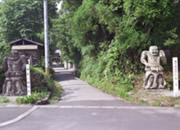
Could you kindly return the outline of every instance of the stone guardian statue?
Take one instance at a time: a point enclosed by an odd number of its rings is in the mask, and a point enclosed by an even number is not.
[[[27,91],[26,89],[24,77],[25,77],[25,72],[24,72],[26,65],[27,61],[25,56],[23,55],[19,55],[18,51],[14,50],[11,50],[11,54],[3,59],[2,65],[2,69],[7,70],[6,74],[5,72],[5,77],[6,77],[4,82],[2,92],[4,96],[21,96],[26,95]]]
[[[140,61],[145,65],[145,70],[146,72],[144,80],[144,88],[147,89],[161,89],[165,88],[166,83],[163,76],[163,70],[164,70],[162,66],[161,67],[161,63],[166,65],[167,61],[165,54],[163,50],[158,50],[158,47],[156,46],[150,46],[149,51],[144,51],[141,53],[141,57]]]

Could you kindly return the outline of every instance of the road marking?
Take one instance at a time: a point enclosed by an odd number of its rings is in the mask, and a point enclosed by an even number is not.
[[[16,108],[14,107],[18,108],[21,107],[19,108],[24,107],[22,108],[32,107],[34,105],[18,105],[14,104],[12,105],[8,105],[0,106],[0,108],[6,108],[4,107],[11,108]]]
[[[39,107],[37,106],[33,106],[33,107],[24,113],[11,120],[1,123],[0,124],[0,128],[6,126],[17,122],[21,120],[26,117],[33,112]]]
[[[175,110],[175,108],[167,107],[162,107],[146,106],[93,106],[83,105],[85,106],[79,105],[58,105],[60,106],[56,105],[48,105],[46,106],[40,105],[37,107],[42,108],[51,108],[66,109],[122,109],[137,110],[135,109],[140,110],[144,109],[147,110],[159,110],[157,109],[164,110],[171,110],[169,109]]]
[[[150,109],[153,110],[151,109],[158,110],[156,109],[165,110],[170,109],[174,110],[172,109],[177,110],[177,109],[179,110],[177,106],[177,108],[175,107],[176,108],[172,107],[164,107],[148,106],[118,106],[112,105],[114,106],[109,106],[93,105],[95,106],[91,105],[33,105],[34,107],[39,108],[51,108],[66,109],[133,109],[131,110],[138,109],[146,109],[146,110]],[[8,105],[4,106],[0,106],[0,108],[23,108],[32,107],[32,105]]]
[[[92,106],[88,105],[34,105],[34,107],[41,108],[53,108],[64,109],[68,108],[66,109],[76,109],[74,108],[79,109],[162,109],[160,110],[165,109],[175,109],[177,108],[169,107],[163,107],[147,106],[103,106],[93,105],[95,106],[91,105]],[[19,108],[23,107],[21,108],[27,107],[25,108],[29,107],[33,107],[29,105],[8,105],[6,106],[0,106],[0,108]]]

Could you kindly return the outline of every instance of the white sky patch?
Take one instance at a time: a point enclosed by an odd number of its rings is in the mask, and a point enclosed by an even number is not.
[[[63,1],[61,1],[58,3],[57,4],[58,11],[60,11],[61,10]],[[0,1],[1,1],[2,0],[0,0]]]

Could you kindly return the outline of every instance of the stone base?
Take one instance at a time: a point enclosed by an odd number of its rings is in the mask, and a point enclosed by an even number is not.
[[[166,83],[163,76],[163,72],[157,72],[147,71],[145,75],[144,84],[144,88],[147,89],[164,89],[166,84]]]
[[[27,94],[27,88],[26,90],[24,79],[21,77],[6,77],[5,81],[4,81],[2,93],[4,96],[23,96]]]
[[[153,94],[165,96],[173,97],[173,91],[162,89],[147,89],[149,90],[144,90],[142,91],[147,92]],[[179,90],[179,95],[177,96],[180,96],[180,92]]]

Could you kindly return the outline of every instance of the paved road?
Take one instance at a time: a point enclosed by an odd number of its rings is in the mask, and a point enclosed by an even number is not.
[[[21,120],[14,123],[1,128],[0,129],[5,130],[180,130],[180,109],[153,107],[140,105],[127,103],[123,102],[112,96],[104,93],[97,89],[92,87],[86,83],[73,76],[69,71],[66,71],[61,68],[55,68],[57,78],[59,82],[63,87],[65,91],[62,97],[62,101],[56,104],[49,105],[43,106],[39,106],[35,109],[29,115],[25,117]]]
[[[24,113],[32,107],[0,107],[0,123],[2,123],[10,120],[17,117],[18,116],[23,113]]]

